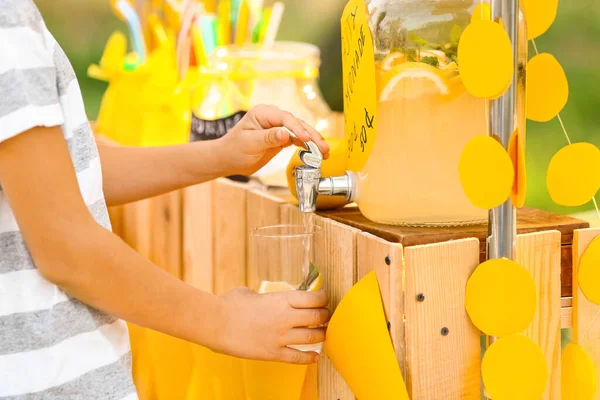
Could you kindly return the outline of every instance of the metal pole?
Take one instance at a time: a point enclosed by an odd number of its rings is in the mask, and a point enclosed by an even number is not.
[[[493,20],[503,25],[507,32],[512,43],[514,68],[513,83],[507,92],[499,99],[491,101],[490,114],[490,131],[501,143],[507,151],[510,138],[517,128],[517,106],[518,70],[519,16],[519,0],[492,0],[492,16]],[[513,260],[515,255],[516,225],[516,210],[510,198],[503,204],[489,212],[489,227],[487,243],[487,259],[505,258]],[[487,343],[488,347],[495,341],[496,337],[487,337]]]

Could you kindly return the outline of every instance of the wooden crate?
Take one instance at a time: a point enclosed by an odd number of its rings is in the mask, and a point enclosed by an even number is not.
[[[347,291],[361,278],[372,270],[376,270],[392,341],[412,399],[480,399],[480,332],[471,324],[464,307],[466,280],[482,260],[487,227],[483,225],[457,228],[403,228],[378,225],[366,220],[354,207],[315,215],[315,223],[323,228],[325,238],[316,245],[315,261],[322,266],[331,306],[335,307]],[[173,194],[111,211],[121,235],[133,246],[194,286],[219,294],[245,283],[252,266],[248,232],[253,227],[279,224],[302,223],[303,217],[296,208],[281,197],[224,179],[220,179]],[[573,277],[582,253],[600,230],[589,230],[586,222],[529,209],[518,212],[517,261],[529,270],[537,283],[539,305],[533,323],[524,333],[538,344],[545,354],[551,375],[544,399],[560,399],[560,375],[561,327],[574,327],[574,340],[587,350],[600,367],[600,352],[594,344],[600,342],[600,324],[596,319],[600,308],[586,301]],[[325,356],[317,369],[310,369],[302,399],[341,400],[354,399],[352,392]],[[143,215],[149,215],[152,222],[143,222]],[[170,234],[156,232],[157,227],[167,230]],[[425,297],[425,301],[416,301],[419,293]],[[182,211],[170,210],[179,203]],[[175,255],[180,245],[179,265]],[[442,328],[447,328],[449,334],[441,335]],[[168,255],[158,256],[159,249]]]

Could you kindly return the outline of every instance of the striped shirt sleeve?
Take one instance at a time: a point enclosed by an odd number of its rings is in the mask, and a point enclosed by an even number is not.
[[[10,12],[0,4],[0,143],[21,133],[37,126],[56,126],[64,124],[64,118],[59,101],[56,79],[56,71],[53,60],[53,49],[50,41],[46,40],[43,33],[43,21],[36,21],[22,13]]]

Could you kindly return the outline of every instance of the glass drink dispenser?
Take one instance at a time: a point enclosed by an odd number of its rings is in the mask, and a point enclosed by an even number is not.
[[[296,170],[296,180],[302,212],[314,211],[314,198],[318,195],[345,195],[348,201],[355,201],[363,215],[374,222],[392,225],[433,226],[453,226],[481,223],[487,220],[487,212],[472,205],[465,195],[460,181],[458,167],[460,155],[466,144],[474,137],[487,134],[490,126],[489,100],[474,97],[465,89],[459,72],[457,50],[461,34],[473,18],[482,18],[481,0],[368,0],[365,11],[373,43],[373,60],[362,58],[359,63],[374,63],[376,95],[376,136],[365,164],[341,177],[323,179],[318,172],[320,164],[312,157]],[[525,133],[524,103],[525,79],[523,69],[518,70],[518,118],[520,132]],[[522,35],[524,45],[520,47],[519,62],[526,63],[526,36]],[[314,153],[314,146],[308,146],[303,156]],[[350,121],[346,114],[346,125]]]

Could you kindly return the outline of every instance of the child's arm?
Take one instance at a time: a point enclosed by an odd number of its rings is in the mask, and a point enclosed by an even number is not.
[[[284,131],[278,136],[279,127],[284,126],[290,129],[302,140],[314,140],[327,156],[328,147],[316,131],[288,113],[271,106],[258,106],[249,111],[246,115],[227,135],[220,139],[176,146],[149,148],[132,148],[99,144],[99,148],[102,166],[104,194],[109,205],[117,205],[158,195],[173,190],[214,179],[218,177],[239,174],[250,175],[262,167],[284,147],[292,144],[288,133]]]
[[[76,176],[61,129],[37,127],[0,143],[0,183],[13,211],[24,238],[40,273],[71,295],[92,306],[128,321],[204,345],[216,351],[242,357],[301,363],[314,362],[318,356],[313,353],[303,353],[284,346],[291,344],[316,343],[324,340],[324,331],[319,329],[296,328],[323,324],[329,317],[326,297],[320,293],[293,292],[258,295],[246,289],[235,290],[221,297],[205,293],[185,284],[164,272],[131,249],[116,236],[96,223],[84,203],[79,190]]]

